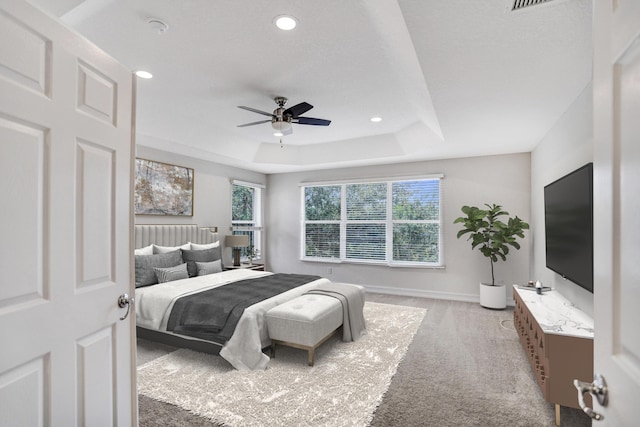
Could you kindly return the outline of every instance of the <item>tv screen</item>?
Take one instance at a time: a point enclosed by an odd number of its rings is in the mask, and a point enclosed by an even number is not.
[[[544,187],[545,221],[546,255],[546,266],[563,277],[570,280],[587,290],[593,293],[593,167],[590,163]]]

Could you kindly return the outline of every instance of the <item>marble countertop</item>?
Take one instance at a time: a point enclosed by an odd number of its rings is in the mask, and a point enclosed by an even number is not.
[[[594,324],[593,319],[584,313],[558,292],[554,290],[545,291],[542,295],[538,295],[535,290],[521,289],[516,285],[513,285],[515,290],[535,318],[545,334],[554,334],[574,336],[584,338],[593,338],[594,334]]]

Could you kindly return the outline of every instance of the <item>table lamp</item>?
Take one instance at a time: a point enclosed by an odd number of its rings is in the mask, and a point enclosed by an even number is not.
[[[225,245],[232,248],[233,256],[233,266],[240,266],[240,248],[249,246],[249,236],[242,234],[237,234],[235,235],[227,235],[225,238]]]

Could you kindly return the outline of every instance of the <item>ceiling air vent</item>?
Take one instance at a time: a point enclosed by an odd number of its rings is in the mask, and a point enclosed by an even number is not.
[[[545,3],[552,1],[553,0],[513,0],[513,4],[512,11],[519,10],[532,6],[533,6]]]

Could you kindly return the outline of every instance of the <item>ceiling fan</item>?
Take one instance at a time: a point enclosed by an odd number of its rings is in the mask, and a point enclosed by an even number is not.
[[[284,135],[288,135],[292,133],[292,123],[299,124],[321,126],[328,126],[331,122],[330,120],[307,117],[300,116],[314,107],[306,102],[300,103],[285,109],[284,107],[287,101],[286,97],[275,97],[274,100],[278,106],[271,114],[267,112],[244,106],[238,106],[238,108],[271,117],[270,119],[264,120],[238,125],[238,127],[245,127],[270,122],[272,123],[272,128]]]

